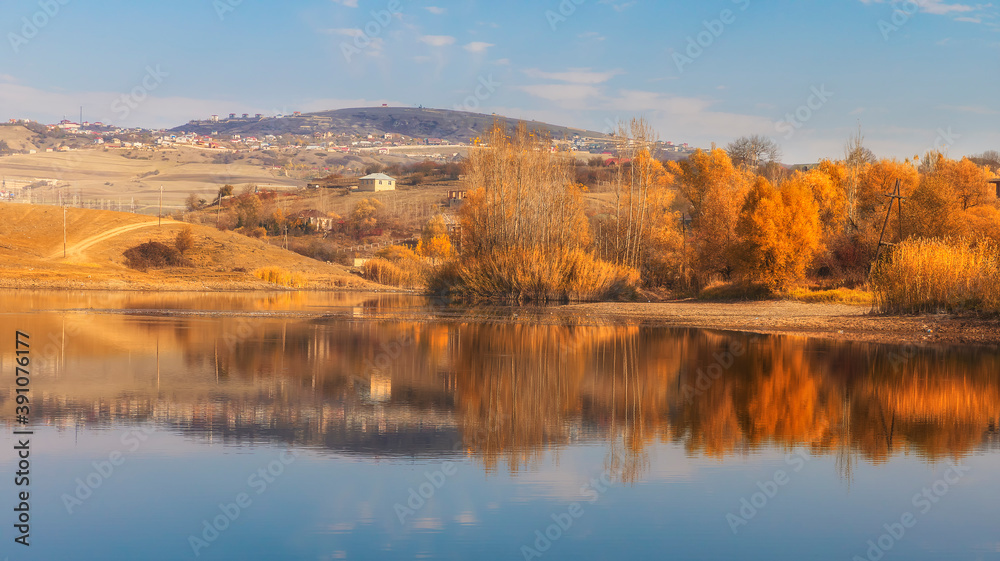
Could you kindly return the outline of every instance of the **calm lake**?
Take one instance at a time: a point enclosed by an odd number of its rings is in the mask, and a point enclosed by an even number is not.
[[[997,349],[901,347],[686,329],[664,329],[644,323],[555,316],[547,309],[445,307],[416,297],[363,294],[164,294],[0,291],[0,408],[4,425],[0,439],[2,556],[11,560],[172,560],[497,559],[982,560],[1000,558],[1000,353]],[[15,333],[30,334],[30,423],[17,424]],[[16,486],[18,430],[30,429],[30,485]],[[30,548],[15,543],[20,491],[30,490]]]

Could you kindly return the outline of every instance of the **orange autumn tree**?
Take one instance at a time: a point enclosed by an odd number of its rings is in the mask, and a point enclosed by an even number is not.
[[[549,139],[531,131],[522,123],[511,132],[497,122],[469,155],[466,165],[467,181],[473,186],[461,211],[463,234],[462,253],[451,289],[474,299],[530,300],[534,301],[607,298],[628,290],[638,282],[638,273],[633,269],[605,262],[593,256],[591,235],[582,195],[583,187],[574,183],[571,160],[552,151]]]
[[[821,248],[822,230],[818,206],[808,185],[803,181],[789,181],[776,188],[762,177],[758,177],[750,191],[742,209],[736,231],[741,241],[735,246],[735,260],[739,265],[739,272],[745,281],[764,285],[771,289],[784,289],[803,278],[808,267]]]
[[[842,231],[848,220],[849,212],[846,186],[847,170],[843,163],[823,160],[818,167],[803,174],[796,174],[792,176],[791,181],[799,181],[810,189],[817,203],[821,222],[826,236],[830,236]]]
[[[727,153],[719,148],[706,152],[699,149],[685,161],[669,164],[669,171],[676,176],[675,182],[681,193],[691,204],[692,232],[691,244],[692,250],[691,263],[696,277],[701,285],[707,284],[712,277],[718,275],[728,277],[733,271],[732,250],[737,240],[736,224],[751,181],[752,175],[735,167]]]
[[[439,259],[444,260],[449,258],[453,255],[454,251],[448,232],[446,223],[444,217],[440,213],[431,219],[424,228],[420,242],[418,243],[417,252],[422,256],[430,258],[435,265]]]
[[[897,180],[901,181],[901,192],[904,197],[910,197],[921,182],[919,172],[910,162],[886,159],[865,165],[861,173],[857,194],[856,219],[852,226],[864,245],[874,251],[883,227],[890,200],[887,196],[893,192]],[[894,210],[890,216],[886,231],[887,241],[891,241],[897,237],[899,228],[898,213]],[[909,234],[904,229],[903,238]]]
[[[931,153],[925,156],[920,184],[908,202],[904,218],[906,230],[922,237],[976,237],[983,235],[1000,240],[1000,210],[992,193],[992,186],[987,182],[995,176],[986,165],[981,167],[967,157],[957,162],[938,153]]]

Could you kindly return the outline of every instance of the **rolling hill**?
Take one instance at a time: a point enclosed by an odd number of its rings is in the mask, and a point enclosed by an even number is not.
[[[222,120],[218,122],[204,121],[193,121],[175,128],[171,132],[192,132],[205,135],[215,132],[225,135],[234,134],[255,136],[293,134],[332,133],[336,135],[372,134],[377,135],[392,133],[418,138],[438,138],[451,141],[468,143],[471,139],[481,135],[497,120],[510,126],[516,125],[519,120],[506,117],[439,109],[392,107],[373,107],[335,110],[291,116]],[[556,139],[570,138],[574,135],[602,138],[607,135],[597,132],[531,121],[529,127],[549,134]]]
[[[164,290],[216,290],[279,289],[284,288],[257,279],[252,272],[259,268],[276,267],[299,274],[308,289],[376,289],[385,288],[354,275],[345,267],[313,260],[260,240],[206,226],[192,225],[165,219],[160,226],[155,218],[128,213],[70,208],[66,209],[66,246],[64,258],[63,209],[59,207],[8,203],[0,203],[0,288],[66,288]],[[188,267],[177,267],[142,272],[125,267],[123,251],[150,240],[172,244],[178,232],[190,226],[196,243],[185,255],[192,264]]]

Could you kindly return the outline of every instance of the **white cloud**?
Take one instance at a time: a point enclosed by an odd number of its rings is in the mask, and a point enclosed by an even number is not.
[[[433,6],[429,6],[424,8],[424,9],[433,14],[438,15],[442,15],[447,12],[445,8],[444,8]]]
[[[606,82],[615,76],[626,73],[620,69],[603,72],[595,72],[585,68],[583,69],[570,69],[565,72],[546,72],[536,69],[528,69],[523,72],[530,77],[571,83],[576,84],[600,84]]]
[[[451,45],[455,43],[456,39],[451,36],[442,36],[428,35],[426,36],[420,36],[419,39],[422,42],[435,47],[442,47]]]
[[[963,13],[975,11],[977,8],[969,5],[948,3],[943,0],[915,0],[921,12],[938,15],[945,15],[951,13]],[[886,0],[859,0],[865,4],[871,4],[876,3],[880,4],[888,2]]]
[[[981,115],[996,115],[1000,114],[1000,111],[982,106],[965,106],[943,105],[941,109],[958,112]]]
[[[521,86],[520,89],[533,96],[556,102],[578,102],[591,97],[596,97],[600,95],[600,90],[594,86],[583,84],[544,84],[538,85]]]
[[[622,12],[629,8],[637,3],[635,0],[621,3],[617,3],[612,0],[600,0],[599,3],[611,6],[616,12]]]
[[[479,54],[484,53],[491,47],[495,46],[494,44],[483,42],[471,42],[466,45],[463,48],[469,52]]]
[[[386,42],[380,37],[370,37],[362,50],[366,55],[373,56],[381,56]],[[362,29],[356,28],[334,28],[322,30],[322,33],[333,35],[339,35],[353,38],[366,37],[367,35]]]
[[[714,108],[719,102],[709,99],[666,95],[660,92],[633,90],[621,90],[611,95],[606,94],[595,84],[551,84],[543,85],[523,86],[519,89],[533,96],[579,111],[645,115],[658,130],[669,133],[672,137],[707,144],[716,139],[727,140],[747,134],[763,133],[768,134],[775,130],[775,122],[763,117],[722,111]]]
[[[337,28],[331,29],[323,30],[323,33],[339,35],[351,37],[359,37],[365,35],[364,31],[358,28]]]
[[[334,3],[340,4],[346,7],[354,8],[358,8],[358,0],[333,0]]]

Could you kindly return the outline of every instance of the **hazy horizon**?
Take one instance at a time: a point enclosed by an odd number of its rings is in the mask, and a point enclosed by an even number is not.
[[[605,132],[615,120],[646,116],[663,139],[705,147],[749,134],[764,134],[780,142],[788,164],[841,156],[845,140],[861,126],[870,147],[879,156],[907,158],[936,147],[958,157],[1000,147],[992,98],[998,84],[999,21],[996,7],[931,0],[910,4],[860,0],[821,6],[785,1],[763,5],[747,0],[724,0],[708,4],[570,0],[496,5],[354,0],[308,0],[293,6],[221,0],[122,7],[105,0],[82,4],[70,0],[20,1],[7,4],[6,44],[1,53],[0,100],[6,118],[29,118],[47,122],[78,118],[81,104],[86,120],[149,128],[170,128],[214,114],[308,112],[385,104],[467,110]]]

